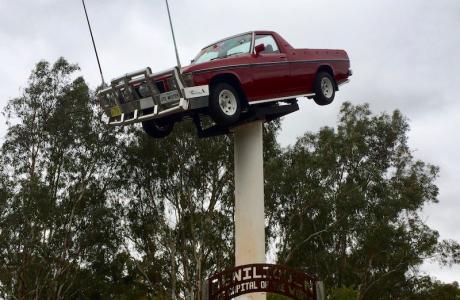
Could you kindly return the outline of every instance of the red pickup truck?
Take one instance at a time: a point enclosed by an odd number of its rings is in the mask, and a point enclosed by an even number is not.
[[[347,82],[352,74],[347,53],[343,50],[317,49],[295,49],[276,32],[268,31],[254,31],[233,36],[214,43],[202,49],[189,66],[180,69],[176,68],[153,74],[149,68],[127,74],[111,81],[111,86],[100,91],[98,95],[102,106],[109,118],[109,124],[120,125],[142,122],[144,130],[153,137],[163,137],[170,133],[174,124],[185,116],[208,115],[219,125],[228,126],[238,121],[241,115],[253,105],[282,102],[289,102],[301,97],[313,98],[318,105],[326,105],[331,103],[339,86]]]

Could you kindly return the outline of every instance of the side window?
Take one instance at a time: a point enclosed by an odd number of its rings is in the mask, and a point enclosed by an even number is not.
[[[257,46],[260,44],[264,44],[265,46],[265,50],[261,53],[278,53],[280,52],[275,40],[274,39],[272,35],[256,35],[255,40],[255,46]]]

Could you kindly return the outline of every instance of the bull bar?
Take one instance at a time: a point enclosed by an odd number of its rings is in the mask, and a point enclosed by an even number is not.
[[[173,68],[162,72],[153,74],[148,66],[147,68],[126,74],[112,80],[110,86],[99,91],[97,95],[98,99],[103,110],[108,117],[108,125],[126,125],[139,122],[166,117],[175,114],[183,114],[209,105],[209,85],[191,86],[186,86],[182,75],[178,67]],[[156,77],[164,78],[160,81],[155,81]],[[166,91],[165,82],[167,82],[169,91]]]

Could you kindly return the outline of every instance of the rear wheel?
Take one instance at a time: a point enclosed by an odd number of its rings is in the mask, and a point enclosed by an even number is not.
[[[327,105],[333,102],[335,96],[335,92],[336,86],[334,78],[330,74],[326,72],[319,72],[315,80],[314,87],[315,96],[313,98],[315,102],[319,105]]]
[[[223,83],[218,83],[212,88],[210,98],[210,114],[212,118],[217,124],[222,125],[229,125],[236,122],[239,118],[241,113],[241,102],[240,95],[235,88],[231,85],[227,83],[221,82]]]
[[[174,122],[172,120],[165,118],[166,119],[150,120],[142,122],[142,126],[144,131],[150,136],[154,138],[162,138],[168,136],[172,131],[174,126]]]

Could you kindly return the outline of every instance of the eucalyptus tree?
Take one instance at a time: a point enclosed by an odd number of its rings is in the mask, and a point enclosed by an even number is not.
[[[408,123],[398,110],[389,115],[385,113],[373,115],[367,105],[354,106],[346,102],[342,107],[337,128],[324,127],[317,133],[305,133],[294,145],[286,150],[275,165],[282,170],[282,176],[269,176],[268,217],[277,227],[278,259],[282,263],[298,266],[322,278],[330,289],[346,287],[356,290],[359,299],[397,299],[418,273],[418,268],[425,259],[437,257],[454,258],[457,263],[459,258],[451,255],[459,252],[457,242],[440,241],[438,232],[428,227],[419,213],[426,203],[437,203],[438,188],[435,183],[439,171],[437,167],[414,158],[407,142]]]
[[[424,276],[416,280],[413,290],[405,296],[405,299],[410,300],[425,300],[436,299],[443,300],[460,299],[460,288],[458,282],[448,283],[443,283],[437,280],[433,280],[431,277]]]
[[[45,61],[39,62],[32,71],[28,83],[21,96],[10,100],[4,112],[9,121],[6,137],[1,149],[0,210],[0,288],[5,298],[20,299],[49,299],[79,298],[90,293],[102,293],[105,284],[110,284],[110,271],[106,270],[119,254],[119,221],[114,209],[116,203],[108,198],[114,186],[112,175],[116,167],[116,151],[111,147],[117,143],[113,133],[108,131],[93,107],[91,92],[82,77],[77,76],[78,67],[61,58],[52,65]]]
[[[125,159],[120,177],[125,178],[127,206],[126,220],[130,229],[128,238],[139,256],[138,263],[140,273],[144,275],[144,283],[154,289],[156,284],[160,283],[162,278],[168,285],[161,287],[171,298],[189,296],[193,294],[199,297],[204,279],[212,272],[230,264],[232,247],[232,178],[233,170],[231,166],[232,156],[231,143],[227,137],[201,140],[197,138],[192,125],[187,123],[177,124],[174,133],[165,139],[158,140],[152,139],[139,130],[135,130],[133,139],[125,149],[124,155]],[[154,259],[159,259],[164,262],[162,268],[157,268],[150,263]]]

